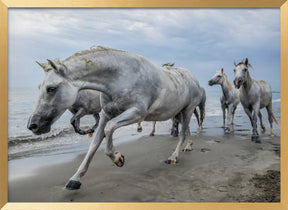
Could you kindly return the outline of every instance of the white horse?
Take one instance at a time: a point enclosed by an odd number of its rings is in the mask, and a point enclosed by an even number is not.
[[[99,47],[77,53],[59,63],[48,60],[53,69],[46,72],[45,78],[41,85],[38,101],[28,123],[28,127],[33,133],[38,134],[49,132],[52,124],[74,103],[77,96],[78,91],[82,89],[93,89],[101,92],[101,104],[100,121],[95,136],[83,161],[77,171],[70,179],[66,186],[67,189],[79,189],[81,184],[80,179],[87,171],[92,158],[102,141],[105,134],[107,142],[105,152],[118,167],[124,166],[124,156],[114,149],[112,135],[116,129],[140,121],[162,121],[167,120],[175,116],[183,126],[179,136],[179,141],[175,150],[165,163],[170,164],[176,164],[179,154],[180,148],[184,141],[189,130],[188,126],[193,112],[201,98],[200,87],[198,82],[190,71],[183,68],[177,68],[177,71],[169,71],[158,67],[145,58],[137,54],[129,52],[102,47]],[[189,139],[187,146],[190,147],[192,139]]]
[[[222,67],[221,71],[216,71],[216,73],[208,82],[209,86],[217,85],[221,85],[222,90],[222,94],[220,98],[221,106],[223,114],[223,128],[225,128],[226,108],[227,110],[227,114],[228,122],[229,126],[234,124],[234,118],[235,112],[240,101],[239,98],[239,91],[234,88],[232,84],[229,80],[227,75],[224,73],[224,69]]]
[[[257,129],[257,115],[259,116],[261,124],[262,129],[266,130],[262,120],[262,115],[260,109],[265,107],[268,113],[268,117],[271,129],[271,136],[274,136],[273,129],[273,119],[277,125],[278,123],[272,111],[272,95],[271,86],[266,82],[262,80],[257,81],[251,78],[248,69],[251,65],[249,63],[247,57],[246,60],[238,63],[237,65],[234,61],[235,68],[234,70],[235,78],[234,83],[236,88],[240,89],[240,100],[243,107],[251,122],[253,129],[253,134],[251,140],[257,143],[261,143]]]

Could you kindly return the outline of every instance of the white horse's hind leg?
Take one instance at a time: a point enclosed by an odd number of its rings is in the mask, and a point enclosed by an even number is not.
[[[79,189],[81,185],[80,179],[83,175],[84,176],[88,169],[90,163],[94,155],[101,143],[104,137],[104,128],[108,119],[102,112],[100,114],[101,116],[99,125],[97,129],[96,134],[93,140],[90,145],[89,149],[84,159],[78,169],[76,173],[71,177],[69,181],[66,185],[66,189],[72,190]]]
[[[189,127],[187,130],[187,144],[183,150],[185,152],[193,151],[192,150],[193,141],[191,135]]]
[[[115,130],[120,127],[134,123],[138,122],[141,118],[140,113],[138,108],[134,107],[125,111],[116,117],[110,120],[107,124],[104,130],[106,138],[107,143],[106,144],[106,148],[105,152],[118,167],[122,167],[124,164],[124,156],[119,152],[114,150],[113,141],[112,137]]]
[[[224,109],[226,109],[224,104],[221,105],[221,106],[223,114],[223,126],[221,127],[225,128],[225,124],[226,112],[225,114],[226,110]]]
[[[260,124],[262,129],[263,129],[264,132],[265,130],[266,129],[264,123],[263,125],[262,115],[260,111],[260,109],[258,115],[258,116],[260,120]]]
[[[189,129],[189,125],[192,114],[195,108],[195,107],[191,108],[187,108],[181,112],[181,118],[180,116],[182,127],[180,134],[179,141],[174,152],[172,154],[165,162],[168,164],[176,164],[179,154],[180,148],[183,143],[184,142],[186,137],[187,131]]]
[[[268,118],[270,125],[271,133],[270,131],[270,136],[274,136],[273,125],[273,115],[272,108],[272,104],[271,103],[266,107],[268,114]]]
[[[143,130],[141,125],[141,121],[139,121],[138,124],[137,128],[137,132],[142,132],[142,130]]]
[[[150,136],[154,136],[155,132],[156,121],[153,121],[153,128],[150,134]]]

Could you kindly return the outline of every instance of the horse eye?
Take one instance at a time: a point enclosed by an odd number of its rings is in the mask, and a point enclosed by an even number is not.
[[[244,70],[246,73],[247,69],[247,68],[245,68]]]
[[[234,74],[236,72],[235,68],[234,70],[233,68]]]
[[[220,78],[222,76],[219,75],[216,77]]]
[[[47,89],[47,93],[52,93],[58,88],[54,87],[48,87]]]

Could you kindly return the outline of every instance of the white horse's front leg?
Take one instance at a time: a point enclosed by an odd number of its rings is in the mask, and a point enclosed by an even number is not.
[[[109,121],[108,122],[104,130],[106,138],[107,143],[106,144],[106,148],[105,152],[118,167],[122,167],[124,164],[124,156],[119,152],[114,149],[112,136],[115,130],[120,127],[134,123],[140,120],[141,118],[140,112],[138,108],[134,107],[132,107]]]
[[[69,180],[65,187],[67,188],[65,189],[74,190],[79,189],[81,185],[80,179],[83,175],[84,176],[88,169],[90,163],[94,155],[101,143],[104,137],[104,128],[108,119],[105,115],[105,114],[101,112],[100,115],[100,122],[96,132],[96,134],[93,141],[91,143],[88,151],[84,159],[79,167],[77,171]]]

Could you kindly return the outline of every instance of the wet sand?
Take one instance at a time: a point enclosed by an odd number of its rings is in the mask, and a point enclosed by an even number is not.
[[[80,190],[70,191],[62,189],[65,184],[77,169],[84,157],[84,154],[69,162],[43,167],[30,176],[19,178],[9,182],[9,202],[131,202],[268,202],[279,202],[280,196],[280,179],[279,175],[280,167],[280,136],[272,137],[268,136],[268,132],[261,134],[262,144],[256,144],[250,140],[251,130],[235,126],[235,134],[224,134],[223,128],[205,128],[201,134],[193,133],[192,137],[194,142],[192,152],[180,152],[179,161],[176,165],[168,165],[163,162],[171,155],[179,139],[166,135],[157,135],[157,131],[155,137],[145,136],[136,141],[122,144],[116,147],[125,157],[125,165],[120,169],[101,151],[96,152],[87,173],[82,179],[82,185]],[[267,196],[267,189],[273,189],[269,191]],[[41,158],[45,161],[45,157]]]

